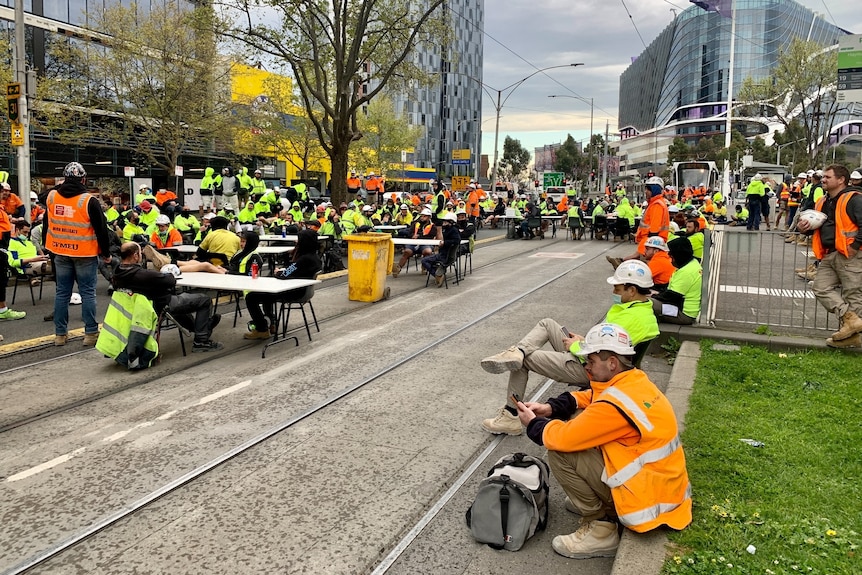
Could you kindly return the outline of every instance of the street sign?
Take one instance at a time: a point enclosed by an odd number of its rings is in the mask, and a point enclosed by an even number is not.
[[[21,91],[21,87],[20,83],[7,83],[7,99],[17,99],[20,95]]]
[[[8,99],[7,102],[7,114],[9,121],[13,123],[18,122],[19,118],[19,105],[17,99]]]
[[[837,89],[837,100],[843,102],[862,102],[862,35],[844,35],[839,38]]]
[[[451,186],[454,191],[465,191],[470,181],[470,176],[452,176],[451,182]]]
[[[25,142],[24,133],[24,129],[23,124],[14,121],[11,125],[11,146],[24,146]]]
[[[543,188],[556,187],[563,186],[564,174],[560,172],[543,172]]]
[[[135,168],[126,166],[125,168],[124,166],[124,176],[130,178],[135,176]]]
[[[471,160],[469,159],[453,159],[451,162],[452,165],[469,165],[471,164]]]
[[[455,163],[454,160],[470,160],[471,156],[470,149],[457,149],[452,151],[452,156],[453,164]]]
[[[184,170],[183,166],[175,166],[175,174],[173,174],[177,177],[183,177],[184,171]]]

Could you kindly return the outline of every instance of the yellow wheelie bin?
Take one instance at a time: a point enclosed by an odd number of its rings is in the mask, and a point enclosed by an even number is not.
[[[391,269],[394,256],[394,248],[390,234],[368,232],[343,236],[347,242],[348,260],[348,284],[349,300],[354,301],[375,302],[389,297],[389,289],[386,285],[386,278]]]

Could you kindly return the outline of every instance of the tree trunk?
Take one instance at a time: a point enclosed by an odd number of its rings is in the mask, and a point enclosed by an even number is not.
[[[343,202],[348,202],[354,198],[348,198],[347,188],[348,158],[348,146],[339,143],[335,143],[332,147],[331,162],[331,167],[332,173],[330,182],[332,202],[334,206],[338,206]]]

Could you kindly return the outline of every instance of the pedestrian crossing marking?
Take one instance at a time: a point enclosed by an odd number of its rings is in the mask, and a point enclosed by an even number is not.
[[[753,286],[719,285],[719,291],[729,293],[735,293],[751,295],[761,295],[790,298],[807,298],[812,299],[815,297],[812,291],[783,289],[777,288],[765,288]]]

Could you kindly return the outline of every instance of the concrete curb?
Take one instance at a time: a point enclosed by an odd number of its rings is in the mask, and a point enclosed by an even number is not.
[[[642,534],[624,529],[610,575],[630,575],[634,573],[641,575],[651,575],[660,573],[666,557],[667,536],[665,530],[656,530]],[[699,344],[692,341],[684,341],[676,357],[665,394],[672,403],[681,433],[684,427],[684,420],[688,407],[699,358],[701,354]]]

